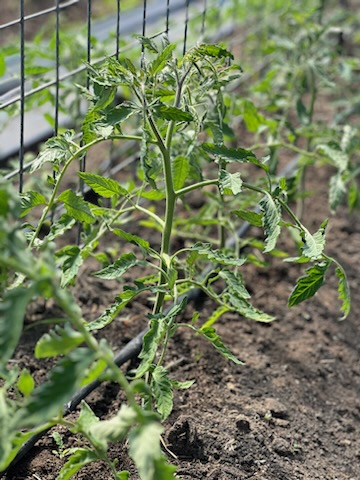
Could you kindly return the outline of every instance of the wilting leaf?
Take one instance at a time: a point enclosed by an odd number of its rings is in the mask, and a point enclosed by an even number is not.
[[[339,280],[338,285],[338,290],[339,298],[342,302],[341,310],[343,311],[343,317],[340,319],[345,319],[349,315],[351,306],[351,301],[350,290],[345,272],[339,265],[336,269],[336,274]]]

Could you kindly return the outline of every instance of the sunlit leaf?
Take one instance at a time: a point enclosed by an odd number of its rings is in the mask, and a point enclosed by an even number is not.
[[[48,333],[45,333],[38,341],[35,348],[35,358],[42,358],[51,357],[63,354],[64,355],[80,345],[84,340],[83,335],[72,328],[68,323],[63,327],[57,326]]]
[[[211,327],[220,317],[222,315],[230,310],[230,309],[226,306],[221,305],[215,309],[208,319],[202,326],[202,328]]]
[[[84,466],[99,459],[95,452],[89,449],[85,448],[75,448],[71,450],[71,454],[64,465],[61,469],[56,478],[56,480],[68,480]]]
[[[337,173],[330,178],[329,189],[329,202],[332,212],[335,212],[337,208],[343,199],[346,193],[346,186],[344,181],[340,172]]]
[[[262,220],[265,234],[266,235],[264,252],[269,252],[275,248],[277,241],[281,231],[279,224],[281,220],[281,211],[280,207],[276,201],[271,195],[267,193],[264,197],[259,204],[263,214]]]
[[[323,252],[325,245],[325,230],[328,222],[327,221],[323,222],[318,231],[312,235],[310,233],[308,230],[305,231],[304,236],[304,246],[302,247],[303,255],[313,260],[319,259]]]
[[[38,425],[47,421],[62,410],[64,405],[71,397],[79,387],[83,376],[86,369],[94,359],[94,352],[85,348],[78,348],[72,352],[58,363],[49,373],[48,380],[36,387],[23,407],[17,413],[17,422],[20,428],[26,428]]]
[[[29,372],[26,368],[24,368],[21,373],[19,377],[16,385],[19,390],[21,394],[27,397],[31,394],[35,387],[35,382],[33,378]]]
[[[234,173],[230,173],[225,170],[221,169],[219,175],[219,187],[221,194],[226,195],[235,195],[239,194],[242,190],[242,180],[239,172]]]
[[[173,386],[171,381],[168,376],[168,372],[165,368],[161,366],[157,366],[152,373],[151,390],[155,398],[156,408],[163,420],[165,420],[170,414],[172,410],[173,406]]]

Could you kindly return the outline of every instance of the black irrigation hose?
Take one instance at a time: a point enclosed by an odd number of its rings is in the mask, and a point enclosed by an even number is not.
[[[114,361],[119,367],[128,361],[137,357],[142,349],[143,338],[149,328],[145,328],[129,342],[116,355]],[[99,380],[95,380],[75,393],[71,399],[64,407],[63,414],[65,416],[74,411],[77,406],[91,393],[103,383]],[[29,452],[39,439],[40,439],[51,429],[47,429],[36,434],[24,443],[14,459],[5,471],[0,474],[1,478],[10,470]],[[179,302],[186,296],[189,301],[194,301],[199,298],[202,292],[201,288],[194,288],[185,294],[181,295],[178,300]],[[295,157],[282,171],[280,176],[290,176],[295,170],[297,165],[298,157]],[[244,222],[236,233],[237,237],[241,238],[245,237],[250,227],[249,222]],[[234,247],[235,241],[233,236],[226,243],[227,248]],[[205,270],[203,274],[205,277],[211,270],[214,265],[209,265]],[[258,205],[255,210],[259,209]],[[168,310],[172,307],[170,306]]]

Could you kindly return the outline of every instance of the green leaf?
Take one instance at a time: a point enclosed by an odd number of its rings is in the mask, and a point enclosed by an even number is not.
[[[259,204],[261,209],[264,214],[262,219],[263,223],[264,231],[266,236],[264,252],[269,252],[275,248],[277,241],[281,231],[279,224],[281,220],[281,211],[280,207],[274,198],[268,193],[266,194]]]
[[[97,99],[95,104],[94,107],[95,110],[100,110],[105,108],[112,103],[115,97],[117,89],[116,87],[102,87],[101,90],[96,92],[97,94]]]
[[[235,210],[230,213],[232,213],[236,215],[243,220],[247,222],[251,225],[258,227],[262,227],[263,225],[263,215],[264,214],[251,211],[239,210]]]
[[[1,354],[0,359],[0,367],[5,367],[8,361],[11,357],[19,341],[22,332],[23,324],[26,308],[35,293],[34,287],[26,288],[19,288],[21,287],[6,291],[0,305],[0,350]]]
[[[157,410],[163,420],[165,420],[170,414],[173,408],[173,386],[171,380],[169,379],[168,372],[163,366],[158,366],[152,371],[151,389],[154,396]]]
[[[72,190],[66,190],[59,195],[58,200],[59,201],[63,202],[68,215],[72,216],[76,221],[87,223],[94,223],[95,219],[88,205],[81,196],[76,195]]]
[[[85,370],[93,360],[95,355],[91,350],[84,348],[79,348],[72,352],[58,363],[50,372],[47,381],[35,388],[32,394],[28,399],[23,408],[18,411],[16,415],[16,422],[20,428],[30,428],[48,421],[62,410],[64,405],[71,397],[79,387]]]
[[[250,100],[246,100],[242,103],[243,111],[243,118],[246,125],[247,130],[251,132],[257,132],[260,126],[266,122],[263,116],[258,111],[254,104]]]
[[[135,296],[144,291],[149,290],[149,287],[145,286],[135,289],[126,289],[119,295],[117,297],[114,303],[107,308],[103,314],[93,321],[88,323],[86,327],[89,331],[98,330],[103,328],[112,322],[119,313]]]
[[[173,465],[168,465],[166,460],[161,451],[160,444],[160,436],[163,431],[163,428],[160,423],[152,421],[138,426],[131,430],[129,436],[129,453],[135,464],[138,470],[141,480],[175,480],[174,473],[176,469]]]
[[[349,158],[348,154],[342,151],[338,148],[336,148],[330,144],[323,144],[317,146],[317,150],[322,154],[332,160],[333,164],[338,168],[341,173],[345,172],[348,168]]]
[[[47,201],[45,197],[41,194],[35,191],[28,191],[28,192],[21,194],[21,217],[24,217],[30,210],[36,206],[41,205],[47,205]]]
[[[220,278],[221,278],[225,281],[226,285],[230,291],[238,296],[243,299],[248,299],[251,297],[245,286],[242,278],[239,272],[232,272],[228,270],[221,270],[219,273]]]
[[[42,167],[44,163],[49,162],[54,165],[60,165],[62,164],[71,157],[78,147],[75,147],[73,143],[69,143],[73,140],[74,135],[73,131],[69,130],[64,133],[57,136],[48,140],[45,145],[45,149],[39,153],[39,154],[32,164],[30,171],[30,173],[34,172]]]
[[[182,390],[189,389],[195,382],[195,380],[183,381],[179,381],[172,379],[171,382],[174,388]]]
[[[63,327],[57,326],[48,333],[45,333],[38,341],[35,347],[35,358],[43,358],[52,357],[60,355],[65,355],[80,345],[84,340],[83,335],[72,328],[68,323]]]
[[[224,306],[220,305],[222,306],[217,307],[214,311],[210,316],[207,321],[203,324],[201,328],[204,328],[211,327],[220,317],[222,315],[230,310],[227,306]]]
[[[149,73],[153,76],[160,72],[171,58],[172,57],[172,53],[176,46],[175,44],[168,44],[164,49],[151,63],[149,67]]]
[[[144,336],[142,349],[139,355],[141,362],[136,371],[135,377],[138,378],[142,377],[151,367],[153,363],[158,347],[158,346],[164,335],[166,330],[165,316],[159,315],[152,315],[150,318],[150,322],[149,329]]]
[[[128,106],[120,105],[116,107],[108,111],[108,109],[106,112],[105,123],[112,126],[116,126],[120,124],[127,119],[136,112],[136,109],[132,106]]]
[[[115,475],[115,480],[129,480],[130,476],[129,478],[130,473],[127,471],[122,471],[120,472],[116,472]]]
[[[33,378],[29,372],[26,368],[24,368],[21,373],[19,377],[16,385],[20,392],[24,397],[28,397],[31,394],[35,387],[35,383]]]
[[[181,109],[163,104],[160,104],[156,106],[155,105],[154,110],[158,117],[169,121],[186,122],[190,122],[193,120],[193,116],[188,112],[181,110]]]
[[[227,58],[234,59],[232,53],[227,50],[219,45],[213,44],[201,44],[192,48],[186,53],[184,57],[184,61],[195,62],[208,56],[215,58]]]
[[[259,163],[254,153],[248,150],[241,148],[230,148],[223,145],[219,145],[207,143],[203,143],[201,147],[205,151],[214,155],[217,155],[228,161],[247,162],[251,162],[256,164],[260,164]]]
[[[226,195],[235,195],[239,194],[242,190],[242,180],[239,172],[234,173],[230,173],[225,170],[221,169],[219,173],[219,187],[221,194]]]
[[[158,48],[156,44],[149,38],[138,34],[134,34],[134,37],[138,39],[141,43],[144,48],[148,50],[152,53],[158,53]]]
[[[204,257],[209,261],[223,265],[231,266],[241,266],[246,262],[246,258],[235,258],[219,250],[215,250],[211,249],[211,245],[207,243],[198,242],[190,248],[191,250],[196,252],[200,255]]]
[[[174,189],[177,190],[181,189],[183,187],[186,180],[189,176],[190,168],[190,163],[188,158],[183,156],[177,156],[174,160],[172,167]]]
[[[68,480],[74,476],[80,469],[86,465],[99,459],[95,452],[89,449],[83,448],[75,448],[70,450],[72,452],[70,456],[64,465],[61,469],[55,480]]]
[[[289,307],[296,305],[311,297],[315,295],[315,294],[324,283],[326,273],[329,267],[330,262],[323,262],[319,264],[316,264],[308,269],[305,270],[306,275],[299,278],[289,298],[288,303]]]
[[[337,173],[330,178],[329,191],[329,204],[332,212],[335,212],[338,206],[343,199],[346,193],[346,186],[344,181],[340,172]]]
[[[120,229],[113,229],[112,232],[119,237],[123,238],[124,239],[128,242],[136,245],[140,247],[146,251],[149,251],[150,247],[150,245],[148,241],[139,237],[136,235],[131,234]]]
[[[4,75],[6,71],[6,64],[5,55],[0,52],[0,77]]]
[[[237,358],[222,342],[221,339],[214,328],[205,326],[204,326],[197,330],[204,337],[211,342],[215,349],[218,351],[226,358],[238,365],[243,365],[244,363]]]
[[[241,315],[252,320],[263,323],[268,323],[272,322],[276,317],[269,315],[262,311],[256,308],[248,301],[234,292],[232,290],[226,299],[233,308]]]
[[[84,172],[78,172],[79,177],[96,193],[103,197],[108,198],[115,196],[126,196],[128,193],[126,189],[120,186],[118,182],[112,179],[108,178],[95,174]]]
[[[95,273],[93,275],[100,278],[107,279],[115,279],[119,278],[127,271],[131,268],[136,265],[143,264],[143,262],[138,261],[135,255],[131,252],[122,255],[118,260]]]
[[[62,269],[61,286],[62,288],[70,284],[77,275],[82,264],[84,260],[83,255],[83,251],[77,246],[72,246],[68,245],[55,254],[58,259],[58,263],[62,265]]]
[[[350,290],[345,271],[342,267],[338,266],[335,271],[338,279],[339,280],[338,285],[338,292],[339,298],[342,302],[341,310],[343,313],[342,320],[347,318],[350,312],[351,306],[351,301]]]
[[[302,247],[303,255],[307,257],[312,260],[316,260],[321,257],[325,246],[325,231],[328,221],[323,222],[318,231],[312,235],[310,233],[308,230],[305,230],[304,237],[304,246]]]
[[[47,241],[51,241],[60,236],[64,234],[64,233],[72,228],[76,222],[76,220],[70,216],[66,214],[63,214],[58,220],[57,222],[51,224],[50,232],[47,237]]]
[[[88,431],[91,437],[102,450],[106,451],[108,447],[108,442],[120,442],[125,439],[130,429],[138,420],[138,416],[132,407],[122,404],[116,415],[109,419],[92,423]]]

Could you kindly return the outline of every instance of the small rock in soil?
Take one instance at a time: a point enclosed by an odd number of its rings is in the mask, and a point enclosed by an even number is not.
[[[284,439],[280,437],[276,437],[272,442],[271,445],[271,449],[276,453],[281,456],[292,456],[293,452],[290,444]]]
[[[266,398],[263,405],[265,412],[262,413],[270,412],[273,418],[285,419],[288,418],[288,410],[286,406],[281,402],[277,399],[273,398]]]

